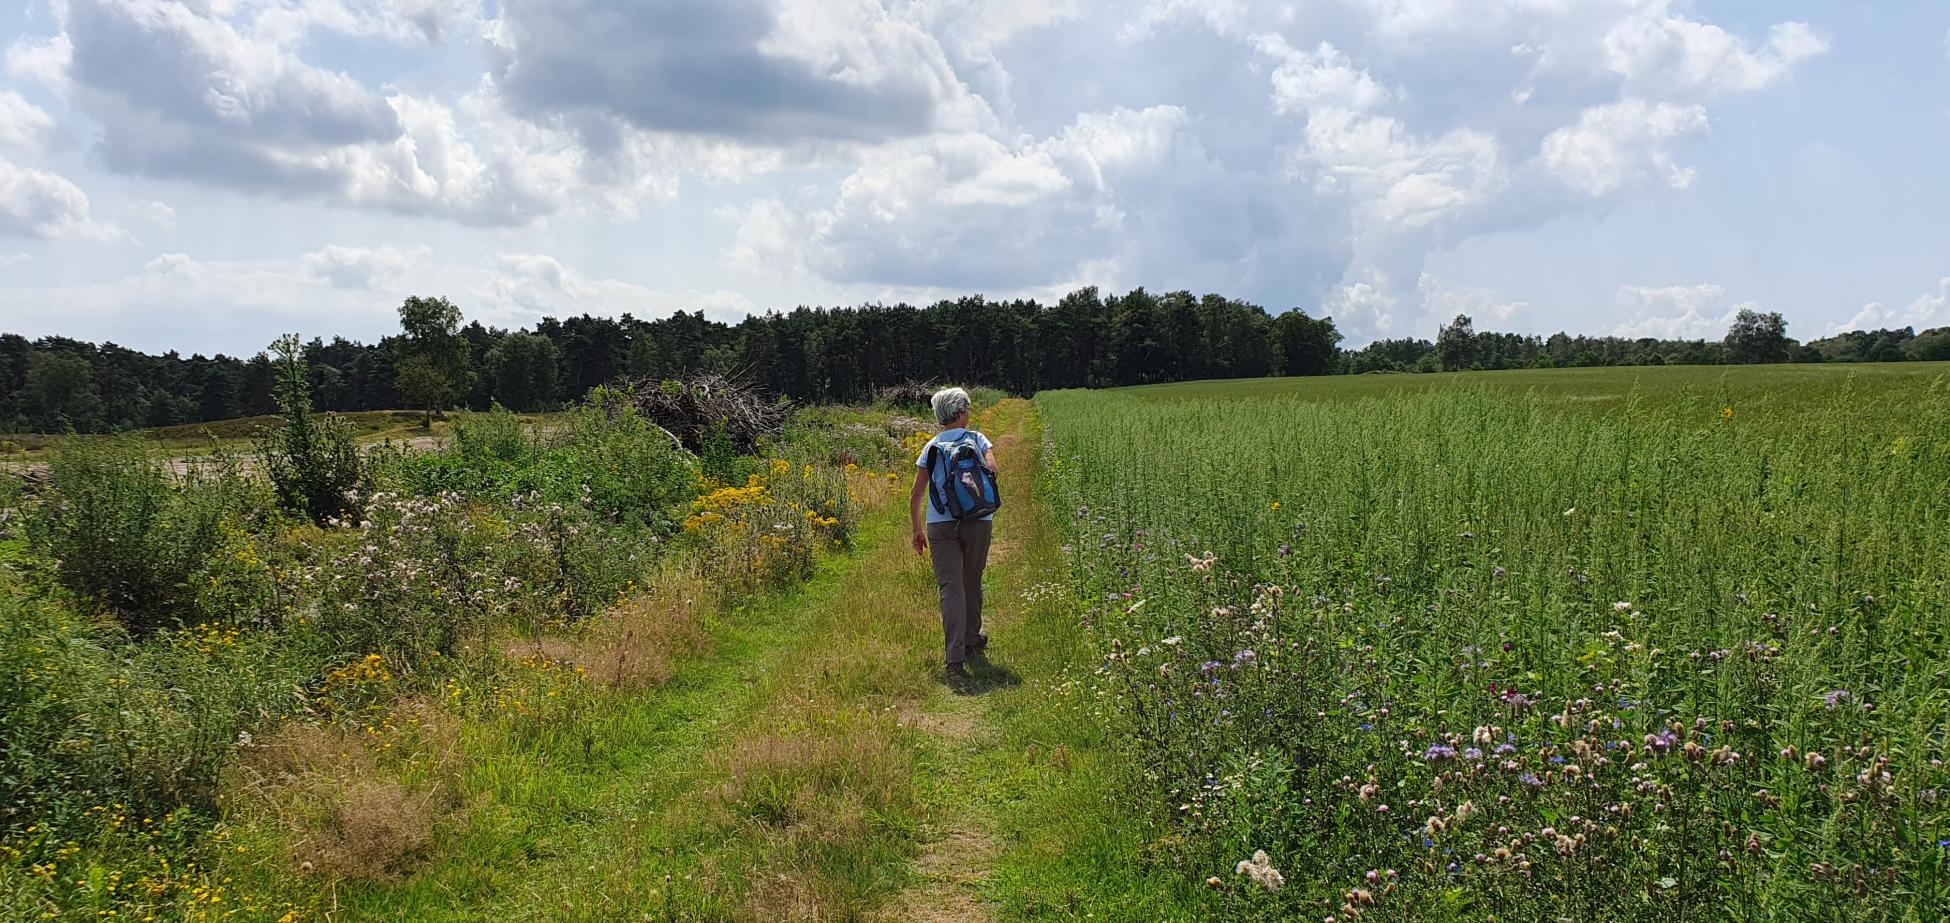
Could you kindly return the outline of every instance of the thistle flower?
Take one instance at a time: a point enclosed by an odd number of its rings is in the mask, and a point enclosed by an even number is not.
[[[1268,854],[1263,850],[1257,850],[1250,859],[1240,861],[1235,867],[1235,874],[1247,877],[1269,892],[1277,892],[1284,886],[1285,880],[1280,871],[1272,866]]]

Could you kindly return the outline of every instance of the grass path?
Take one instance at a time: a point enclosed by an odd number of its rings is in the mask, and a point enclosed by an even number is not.
[[[1064,681],[1089,656],[1060,590],[1059,534],[1037,492],[1038,421],[1031,403],[1012,399],[993,409],[982,424],[996,438],[1009,504],[1000,517],[986,587],[991,650],[965,688],[952,690],[940,683],[939,628],[930,569],[906,547],[904,496],[865,517],[854,552],[826,561],[813,581],[790,593],[712,619],[709,650],[692,656],[660,690],[606,694],[568,725],[523,738],[488,724],[463,726],[462,808],[436,832],[426,864],[398,882],[340,887],[326,898],[320,915],[331,920],[517,921],[606,919],[664,921],[921,921],[1182,919],[1185,896],[1155,882],[1134,860],[1151,837],[1113,809],[1110,749]]]

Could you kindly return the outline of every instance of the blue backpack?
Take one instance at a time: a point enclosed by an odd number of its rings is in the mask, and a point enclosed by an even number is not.
[[[935,511],[958,521],[976,520],[994,513],[1000,506],[999,486],[995,474],[985,466],[979,438],[970,430],[964,430],[960,436],[946,442],[932,443],[928,449],[929,495]]]

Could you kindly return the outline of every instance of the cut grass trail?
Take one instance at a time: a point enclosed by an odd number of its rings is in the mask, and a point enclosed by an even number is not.
[[[607,694],[542,744],[484,724],[463,725],[459,811],[436,829],[423,866],[395,883],[340,885],[319,904],[322,918],[341,920],[862,920],[915,921],[1191,919],[1199,895],[1147,875],[1135,861],[1153,836],[1116,813],[1108,794],[1116,776],[1107,743],[1065,682],[1088,656],[1061,590],[1058,534],[1036,490],[1038,424],[1032,404],[1015,399],[997,407],[984,425],[996,438],[1011,503],[1000,517],[987,588],[992,654],[973,664],[976,680],[958,691],[940,684],[939,628],[930,569],[905,546],[905,508],[893,502],[867,515],[853,553],[827,560],[814,580],[795,591],[708,621],[709,647],[679,664],[669,683],[646,692]],[[290,883],[269,863],[233,871],[267,889]]]

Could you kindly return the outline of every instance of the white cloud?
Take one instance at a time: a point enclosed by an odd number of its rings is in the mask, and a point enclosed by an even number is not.
[[[1387,279],[1372,272],[1368,278],[1352,282],[1344,286],[1329,300],[1327,314],[1334,318],[1339,329],[1360,336],[1390,332],[1394,330],[1396,302]]]
[[[1361,111],[1373,109],[1394,97],[1394,92],[1383,86],[1365,69],[1355,70],[1349,57],[1329,42],[1322,41],[1312,53],[1295,50],[1278,34],[1262,34],[1253,38],[1252,43],[1257,50],[1281,62],[1271,76],[1273,109],[1282,114],[1300,114],[1319,108]]]
[[[84,239],[105,240],[119,237],[121,232],[112,225],[96,222],[90,216],[90,203],[85,193],[68,179],[47,171],[18,165],[0,157],[0,235],[50,239]]]
[[[1542,141],[1541,158],[1546,168],[1563,183],[1592,197],[1606,196],[1648,180],[1657,180],[1674,189],[1686,189],[1694,181],[1694,170],[1676,164],[1667,146],[1674,138],[1707,130],[1707,115],[1703,106],[1628,99],[1583,110],[1576,124],[1555,130]]]
[[[1716,25],[1694,21],[1670,12],[1667,1],[1645,3],[1639,12],[1616,25],[1603,39],[1606,64],[1635,87],[1657,92],[1689,96],[1764,89],[1784,77],[1796,64],[1828,50],[1828,41],[1804,23],[1789,21],[1772,26],[1766,44],[1756,49]]]
[[[666,292],[614,279],[592,279],[547,255],[506,253],[495,256],[493,267],[474,290],[484,318],[512,324],[527,324],[541,317],[588,313],[611,316],[629,313],[641,317],[660,317],[676,311],[700,310],[717,320],[736,321],[753,311],[753,305],[744,296],[733,292]]]
[[[55,122],[51,116],[16,93],[8,90],[0,90],[0,146],[26,152],[40,151],[55,133]]]
[[[7,330],[32,337],[52,333],[158,351],[173,349],[252,355],[281,333],[295,331],[310,335],[340,335],[372,341],[396,331],[396,306],[406,294],[446,293],[460,303],[468,318],[504,327],[529,326],[545,315],[664,316],[675,310],[702,310],[718,320],[735,321],[752,310],[751,303],[738,293],[723,291],[664,291],[617,279],[591,278],[547,255],[510,253],[454,264],[439,263],[425,247],[326,247],[295,260],[236,261],[200,260],[181,252],[162,253],[131,274],[87,284],[46,288],[0,286],[0,317],[7,318]]]
[[[911,290],[936,288],[998,292],[1076,282],[1085,263],[1100,267],[1120,256],[1133,239],[1126,220],[1130,208],[1177,210],[1175,186],[1194,187],[1212,176],[1214,166],[1186,128],[1187,114],[1176,106],[1082,114],[1056,135],[1009,144],[981,134],[936,137],[883,147],[863,154],[860,166],[842,181],[831,200],[762,201],[735,214],[741,228],[730,258],[734,266],[771,275],[798,271],[841,285],[893,285]]]
[[[175,209],[166,203],[159,201],[151,201],[139,207],[137,213],[144,221],[157,228],[166,232],[175,230],[177,217]]]
[[[403,249],[391,246],[373,248],[330,245],[321,250],[306,254],[300,260],[311,276],[325,281],[334,287],[348,290],[393,292],[399,289],[413,267],[425,265],[431,261],[431,249],[426,247]]]
[[[1616,299],[1619,306],[1631,312],[1628,320],[1614,328],[1613,335],[1630,338],[1651,337],[1661,339],[1720,339],[1733,322],[1738,312],[1744,309],[1759,309],[1753,301],[1725,307],[1726,291],[1722,286],[1708,283],[1688,286],[1648,287],[1625,285],[1618,289]]]
[[[1904,309],[1891,308],[1879,302],[1868,303],[1847,322],[1829,328],[1830,334],[1851,331],[1912,327],[1919,331],[1939,327],[1950,326],[1950,276],[1939,280],[1937,293],[1920,295]]]
[[[1425,328],[1438,327],[1449,322],[1459,315],[1468,315],[1482,329],[1508,330],[1510,325],[1528,311],[1530,306],[1526,301],[1504,302],[1492,291],[1476,288],[1457,288],[1445,286],[1428,273],[1422,273],[1417,286],[1426,310]]]

